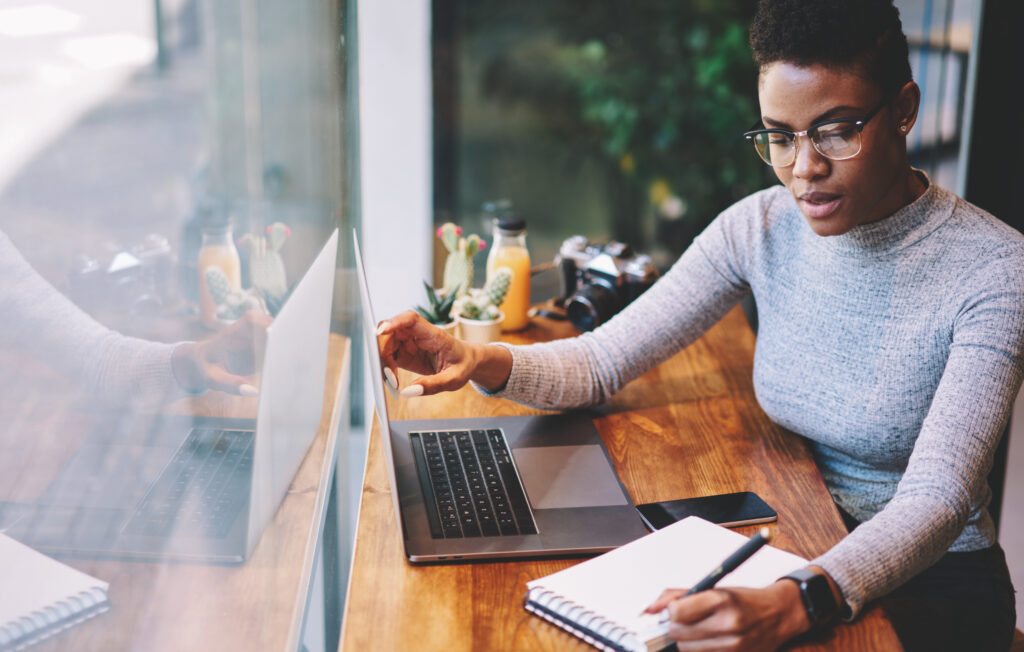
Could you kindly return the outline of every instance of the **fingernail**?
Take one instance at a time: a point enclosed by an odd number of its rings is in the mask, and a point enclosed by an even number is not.
[[[376,333],[378,336],[382,334],[389,326],[389,321],[383,321],[378,327]]]
[[[257,396],[259,392],[257,387],[250,384],[242,384],[238,386],[238,391],[240,395],[245,396]]]
[[[424,390],[423,385],[413,384],[401,390],[400,395],[404,397],[412,397],[421,396]]]
[[[395,374],[389,367],[385,367],[383,370],[384,375],[388,384],[393,388],[397,390],[399,385],[398,380]]]

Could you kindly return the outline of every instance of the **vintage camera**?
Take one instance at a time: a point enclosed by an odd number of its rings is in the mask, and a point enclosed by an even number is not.
[[[80,252],[73,258],[68,280],[70,298],[83,309],[106,322],[110,321],[107,316],[122,318],[155,317],[173,300],[175,259],[168,240],[160,234],[151,234],[133,246],[125,247],[110,243],[102,253]]]
[[[591,244],[584,236],[572,236],[564,241],[556,258],[560,272],[562,302],[569,320],[579,331],[590,331],[609,319],[654,284],[659,274],[648,255],[636,255],[628,245],[614,240],[604,245]]]

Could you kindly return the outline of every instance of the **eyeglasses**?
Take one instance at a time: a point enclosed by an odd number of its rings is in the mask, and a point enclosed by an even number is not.
[[[746,132],[743,137],[753,143],[758,154],[763,161],[773,167],[787,167],[795,162],[797,149],[796,142],[798,136],[807,136],[818,153],[832,160],[843,160],[853,158],[861,151],[862,143],[861,133],[866,124],[889,102],[885,100],[860,119],[837,119],[824,121],[814,124],[804,131],[797,132],[781,129],[759,129]]]

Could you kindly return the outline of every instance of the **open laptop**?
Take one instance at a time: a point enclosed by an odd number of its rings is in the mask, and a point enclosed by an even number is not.
[[[390,421],[385,386],[375,332],[376,328],[362,256],[356,238],[355,251],[370,374],[396,513],[401,527],[406,556],[412,562],[426,562],[590,554],[604,552],[647,534],[589,416],[581,411],[555,415],[407,421]]]
[[[338,234],[335,230],[268,328],[265,351],[262,356],[260,390],[255,420],[181,416],[120,414],[105,420],[84,442],[37,501],[31,504],[0,503],[0,530],[29,545],[48,552],[82,556],[240,563],[251,554],[265,527],[275,513],[318,430],[322,411]]]

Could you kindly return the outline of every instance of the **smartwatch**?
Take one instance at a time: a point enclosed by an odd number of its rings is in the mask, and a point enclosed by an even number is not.
[[[796,583],[799,588],[801,599],[811,625],[812,630],[822,628],[832,624],[837,620],[840,614],[840,607],[833,594],[827,578],[822,574],[806,569],[799,569],[780,578],[790,580]]]

